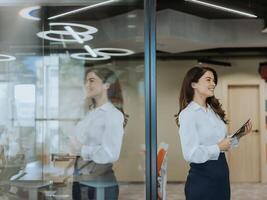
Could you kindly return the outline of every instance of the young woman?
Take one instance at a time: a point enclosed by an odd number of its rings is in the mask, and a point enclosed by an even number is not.
[[[116,178],[112,169],[112,164],[119,159],[122,143],[124,131],[124,125],[126,125],[126,118],[123,109],[123,102],[120,84],[117,77],[114,72],[106,68],[92,68],[87,70],[85,76],[85,87],[87,95],[87,98],[91,99],[92,103],[89,110],[85,116],[76,126],[75,132],[76,136],[73,140],[76,150],[80,156],[76,161],[73,188],[73,200],[81,200],[81,182],[93,183],[97,183],[100,187],[102,183],[105,187],[105,195],[108,199],[117,200],[118,198],[119,190]],[[88,199],[96,199],[96,190],[92,187],[88,187]]]
[[[199,67],[197,66],[190,69],[187,73],[183,81],[179,99],[180,109],[176,119],[180,127],[180,137],[183,155],[186,161],[190,163],[190,167],[185,186],[185,192],[186,200],[230,200],[230,192],[229,171],[224,152],[229,150],[231,146],[231,139],[227,137],[227,132],[225,114],[218,100],[214,97],[214,92],[217,82],[217,74],[214,69],[207,67]],[[246,124],[245,134],[251,131],[252,125],[250,121]]]

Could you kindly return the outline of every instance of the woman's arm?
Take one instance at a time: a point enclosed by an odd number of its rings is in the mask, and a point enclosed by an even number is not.
[[[199,141],[198,130],[196,126],[196,122],[193,113],[187,112],[183,112],[179,115],[180,129],[179,131],[180,135],[181,143],[183,155],[186,161],[196,163],[203,163],[207,161],[208,160],[217,160],[219,156],[220,152],[219,146],[217,144],[205,146],[206,145],[201,145]]]

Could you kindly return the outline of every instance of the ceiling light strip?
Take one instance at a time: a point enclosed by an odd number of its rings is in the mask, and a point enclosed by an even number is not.
[[[69,26],[64,26],[64,27],[72,36],[78,43],[83,44],[84,42],[76,32]]]
[[[253,18],[257,18],[257,16],[256,15],[245,12],[240,11],[233,9],[221,6],[215,5],[216,4],[211,4],[206,2],[195,0],[185,0],[185,1],[194,3],[209,7],[210,7],[221,10],[237,14]]]
[[[16,57],[8,55],[2,54],[0,54],[0,62],[3,62],[16,60]]]
[[[84,49],[93,57],[96,58],[97,56],[97,55],[92,48],[88,45],[84,45]]]
[[[32,15],[33,12],[40,9],[42,7],[38,6],[34,6],[32,7],[28,7],[23,9],[19,12],[20,16],[22,16],[24,18],[36,21],[40,21],[40,18],[36,17]]]
[[[73,10],[68,12],[53,16],[48,18],[49,20],[58,18],[64,16],[80,12],[93,8],[104,5],[114,2],[119,1],[117,0],[110,0],[103,2],[99,3],[84,7],[79,9]]]

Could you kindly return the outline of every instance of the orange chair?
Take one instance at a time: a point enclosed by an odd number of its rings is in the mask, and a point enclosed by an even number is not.
[[[157,173],[158,179],[157,177],[158,183],[158,200],[166,200],[166,194],[167,176],[167,156],[168,144],[164,143],[161,143],[159,146],[158,152],[157,155]]]

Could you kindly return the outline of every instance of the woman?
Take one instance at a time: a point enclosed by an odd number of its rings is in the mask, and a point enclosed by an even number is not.
[[[81,199],[81,185],[85,185],[89,186],[88,191],[88,199],[96,199],[96,191],[94,187],[89,187],[94,185],[103,186],[105,185],[105,196],[109,199],[115,200],[118,199],[119,189],[111,164],[118,160],[122,143],[124,131],[123,129],[126,124],[126,118],[122,107],[123,102],[120,84],[114,72],[106,68],[91,68],[85,72],[85,87],[87,96],[91,101],[92,103],[89,110],[83,119],[77,123],[75,132],[76,136],[73,142],[80,156],[77,160],[75,166],[75,171],[73,187],[73,199],[77,200]]]
[[[180,137],[183,155],[186,161],[190,163],[190,167],[185,186],[185,192],[186,200],[230,200],[230,194],[229,171],[224,152],[229,150],[231,146],[231,139],[227,135],[225,113],[221,106],[221,105],[214,95],[214,90],[217,83],[217,75],[216,71],[208,67],[199,67],[197,66],[190,69],[187,73],[183,81],[179,99],[180,109],[176,119],[180,127]],[[245,128],[245,135],[251,131],[252,125],[249,120]]]

